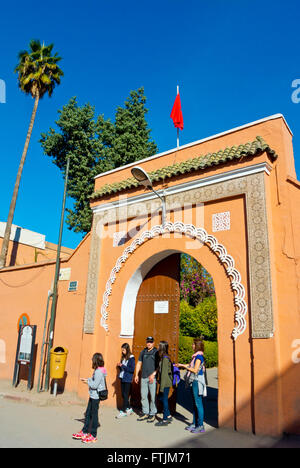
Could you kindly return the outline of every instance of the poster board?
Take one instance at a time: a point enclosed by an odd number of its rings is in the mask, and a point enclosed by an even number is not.
[[[37,325],[20,325],[19,330],[17,347],[15,363],[13,381],[13,386],[17,386],[19,377],[20,365],[29,365],[28,379],[28,383],[27,388],[30,390],[32,387],[32,371],[34,359],[35,342]]]
[[[154,314],[168,314],[169,312],[169,301],[155,301],[154,304]]]

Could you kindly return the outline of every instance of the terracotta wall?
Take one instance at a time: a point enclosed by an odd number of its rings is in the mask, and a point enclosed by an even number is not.
[[[34,384],[37,384],[42,340],[44,326],[48,293],[53,282],[55,269],[55,262],[46,262],[33,265],[7,268],[0,272],[1,316],[0,339],[5,346],[5,355],[0,364],[0,379],[12,379],[18,335],[18,319],[23,314],[27,314],[30,319],[30,324],[37,325],[37,335],[36,342],[37,346]],[[69,350],[66,369],[67,374],[66,389],[77,391],[81,351],[81,344],[83,317],[86,286],[90,236],[88,235],[82,242],[70,258],[61,262],[61,268],[71,268],[71,281],[78,280],[78,290],[74,292],[68,292],[69,281],[59,281],[54,346],[66,346]]]
[[[14,241],[10,241],[9,244],[6,266],[18,266],[31,264],[54,259],[56,259],[57,245],[47,242],[45,244],[45,249],[37,248]],[[62,246],[61,251],[61,258],[66,259],[72,254],[73,250]],[[0,250],[3,242],[3,238],[0,237]]]

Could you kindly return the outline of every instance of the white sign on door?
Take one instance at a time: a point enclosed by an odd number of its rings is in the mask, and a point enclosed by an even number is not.
[[[169,301],[155,301],[154,304],[154,313],[157,314],[167,314],[169,311]]]

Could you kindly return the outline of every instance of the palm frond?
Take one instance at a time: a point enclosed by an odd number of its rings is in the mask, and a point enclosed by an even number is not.
[[[31,39],[29,46],[30,51],[20,51],[19,56],[19,63],[15,68],[15,72],[18,73],[19,86],[24,92],[33,96],[34,96],[38,90],[40,97],[43,97],[47,92],[50,97],[52,95],[55,85],[60,84],[60,77],[63,76],[63,72],[57,64],[62,59],[56,53],[52,55],[54,44],[45,45],[45,44],[36,39]]]
[[[20,60],[24,58],[30,54],[27,53],[29,52],[25,50],[21,50],[18,54],[18,59]]]
[[[44,46],[43,50],[43,54],[46,56],[51,56],[52,51],[54,46],[54,44],[51,44],[47,46]]]
[[[36,52],[41,49],[41,44],[40,40],[36,39],[32,39],[29,44],[29,45],[31,52]]]
[[[41,79],[41,80],[44,84],[49,85],[53,82],[51,80],[46,74],[42,74]]]

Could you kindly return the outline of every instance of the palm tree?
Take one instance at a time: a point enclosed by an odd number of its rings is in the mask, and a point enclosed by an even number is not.
[[[21,51],[19,54],[19,62],[15,70],[18,75],[18,82],[21,90],[34,98],[34,104],[29,127],[18,171],[13,194],[10,206],[0,257],[0,268],[5,268],[11,230],[22,171],[26,157],[39,101],[46,93],[51,96],[56,85],[60,84],[60,79],[63,73],[57,64],[61,59],[56,53],[52,55],[53,44],[47,45],[41,44],[39,40],[31,40],[29,47],[29,51]]]

